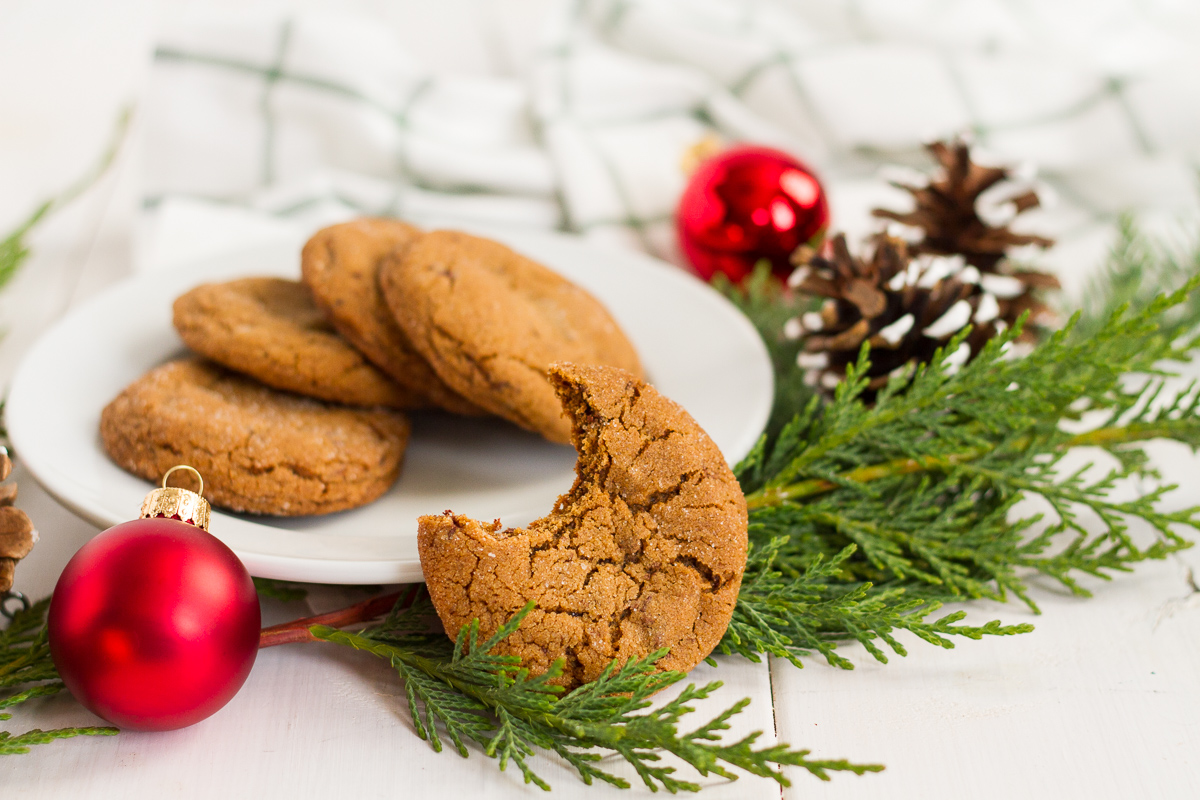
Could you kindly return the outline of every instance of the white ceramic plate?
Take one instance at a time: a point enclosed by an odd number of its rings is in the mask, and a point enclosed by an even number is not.
[[[505,525],[523,525],[545,514],[573,481],[574,451],[497,420],[472,420],[431,413],[417,416],[402,476],[383,498],[361,509],[324,516],[286,519],[215,512],[209,529],[237,553],[253,575],[288,580],[333,583],[390,583],[422,580],[416,542],[416,517],[449,509],[481,519],[500,518]],[[97,429],[102,408],[126,386],[150,368],[185,351],[171,324],[171,302],[182,292],[199,283],[245,275],[298,276],[298,256],[290,247],[259,248],[196,263],[188,268],[130,278],[73,310],[36,343],[17,370],[7,404],[8,429],[17,454],[46,490],[79,515],[103,528],[135,517],[150,484],[121,470],[105,456]],[[514,233],[495,237],[570,277],[604,302],[636,345],[652,383],[694,415],[732,463],[749,452],[768,416],[774,392],[769,358],[753,327],[732,305],[700,281],[648,256],[591,247],[572,237],[540,233]]]

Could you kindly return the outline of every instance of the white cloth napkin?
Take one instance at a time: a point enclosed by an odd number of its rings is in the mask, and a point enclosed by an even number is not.
[[[877,178],[878,167],[891,161],[926,168],[921,142],[968,130],[991,159],[1037,164],[1056,204],[1021,221],[1065,240],[1050,262],[1063,268],[1104,248],[1117,213],[1132,208],[1170,217],[1194,214],[1198,206],[1194,165],[1200,160],[1200,10],[1185,2],[961,0],[557,0],[550,4],[537,50],[519,76],[467,77],[434,74],[407,56],[387,26],[371,18],[331,12],[194,17],[161,31],[146,105],[146,200],[155,232],[143,263],[161,266],[233,241],[284,236],[298,241],[319,225],[358,214],[391,214],[427,224],[483,223],[563,229],[636,247],[679,262],[671,219],[686,177],[681,167],[686,150],[706,135],[775,145],[811,164],[825,180],[837,228],[859,235],[873,229],[872,205],[904,206],[905,198]]]

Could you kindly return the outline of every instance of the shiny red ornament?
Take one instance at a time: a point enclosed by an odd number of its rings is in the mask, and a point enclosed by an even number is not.
[[[701,162],[691,177],[679,201],[676,218],[679,240],[684,253],[698,274],[707,280],[720,272],[737,283],[749,274],[759,260],[767,258],[775,275],[785,280],[793,269],[788,257],[800,245],[818,242],[828,224],[829,210],[824,190],[809,168],[785,153],[765,147],[745,146],[731,148]]]
[[[69,562],[57,583],[48,616],[49,640],[53,661],[69,691],[91,711],[121,728],[141,730],[172,730],[194,724],[221,709],[244,684],[256,657],[261,622],[259,605],[252,579],[236,555],[227,546],[202,529],[176,518],[137,519],[108,529],[83,546]]]

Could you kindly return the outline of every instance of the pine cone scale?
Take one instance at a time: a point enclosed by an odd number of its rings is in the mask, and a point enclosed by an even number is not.
[[[850,281],[842,293],[843,298],[857,307],[862,316],[868,318],[876,317],[885,310],[887,303],[885,294],[868,281],[859,279]]]
[[[1040,289],[1050,289],[1057,290],[1062,288],[1060,280],[1056,276],[1046,273],[1031,271],[1018,271],[1011,274],[1028,286]]]
[[[801,293],[813,296],[841,298],[840,290],[836,282],[822,278],[818,276],[810,274],[794,285],[795,287]]]
[[[797,249],[792,259],[800,268],[789,283],[801,292],[827,299],[818,314],[810,313],[791,321],[788,335],[806,337],[799,363],[806,370],[805,381],[828,390],[834,388],[857,360],[863,341],[869,345],[871,363],[863,399],[868,403],[896,372],[928,361],[956,335],[970,328],[965,342],[944,360],[946,370],[956,370],[979,352],[990,338],[1028,312],[1032,324],[1023,329],[1022,340],[1037,338],[1036,326],[1049,322],[1053,316],[1038,293],[1061,286],[1055,275],[1029,270],[1014,269],[1009,257],[1014,246],[1050,247],[1054,241],[1039,235],[1013,232],[1007,225],[1019,214],[1040,204],[1037,192],[1014,183],[1016,190],[1005,193],[1011,170],[973,163],[965,142],[935,142],[928,147],[942,171],[926,183],[891,181],[914,199],[911,210],[872,209],[873,216],[914,229],[920,240],[909,242],[882,233],[870,240],[873,247],[864,258],[853,255],[843,234],[830,238],[820,254],[809,248]]]
[[[1040,206],[1040,199],[1035,191],[1029,190],[1024,193],[1012,198],[1008,199],[1007,202],[1012,203],[1015,207],[1017,214],[1036,207]]]
[[[10,485],[2,488],[6,502],[0,503],[0,595],[12,589],[16,562],[28,556],[37,540],[37,535],[32,522],[25,512],[10,506],[16,495],[16,486]],[[5,480],[10,475],[12,466],[7,454],[0,451],[0,481]]]
[[[844,331],[832,336],[814,336],[809,338],[805,348],[811,352],[816,352],[830,350],[842,350],[859,348],[870,332],[870,321],[863,318]]]
[[[892,184],[910,193],[914,208],[907,212],[896,212],[886,209],[873,209],[872,215],[921,229],[924,233],[923,239],[912,246],[912,253],[962,254],[969,263],[988,271],[993,270],[1009,248],[1022,245],[1052,246],[1053,240],[1044,237],[1014,233],[1005,224],[991,225],[980,217],[978,205],[981,195],[1011,177],[1010,170],[998,167],[987,167],[970,162],[969,147],[962,140],[951,143],[937,141],[927,147],[943,171],[925,187],[898,182]],[[1040,205],[1037,191],[1026,189],[998,202],[998,206],[1013,205],[1013,216]]]

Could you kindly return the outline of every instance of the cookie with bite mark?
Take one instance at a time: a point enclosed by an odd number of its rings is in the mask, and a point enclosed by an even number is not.
[[[628,372],[613,367],[558,364],[549,369],[550,380],[571,423],[572,438],[578,453],[576,481],[548,515],[523,528],[506,528],[448,512],[419,518],[418,546],[428,591],[445,628],[451,635],[476,618],[483,636],[489,636],[531,600],[537,604],[516,632],[497,645],[497,652],[518,656],[533,673],[544,673],[556,659],[564,659],[560,683],[570,689],[597,678],[610,662],[642,657],[662,647],[670,651],[658,664],[658,669],[688,671],[709,655],[723,636],[734,610],[747,555],[747,508],[740,486],[718,448],[686,411]]]

